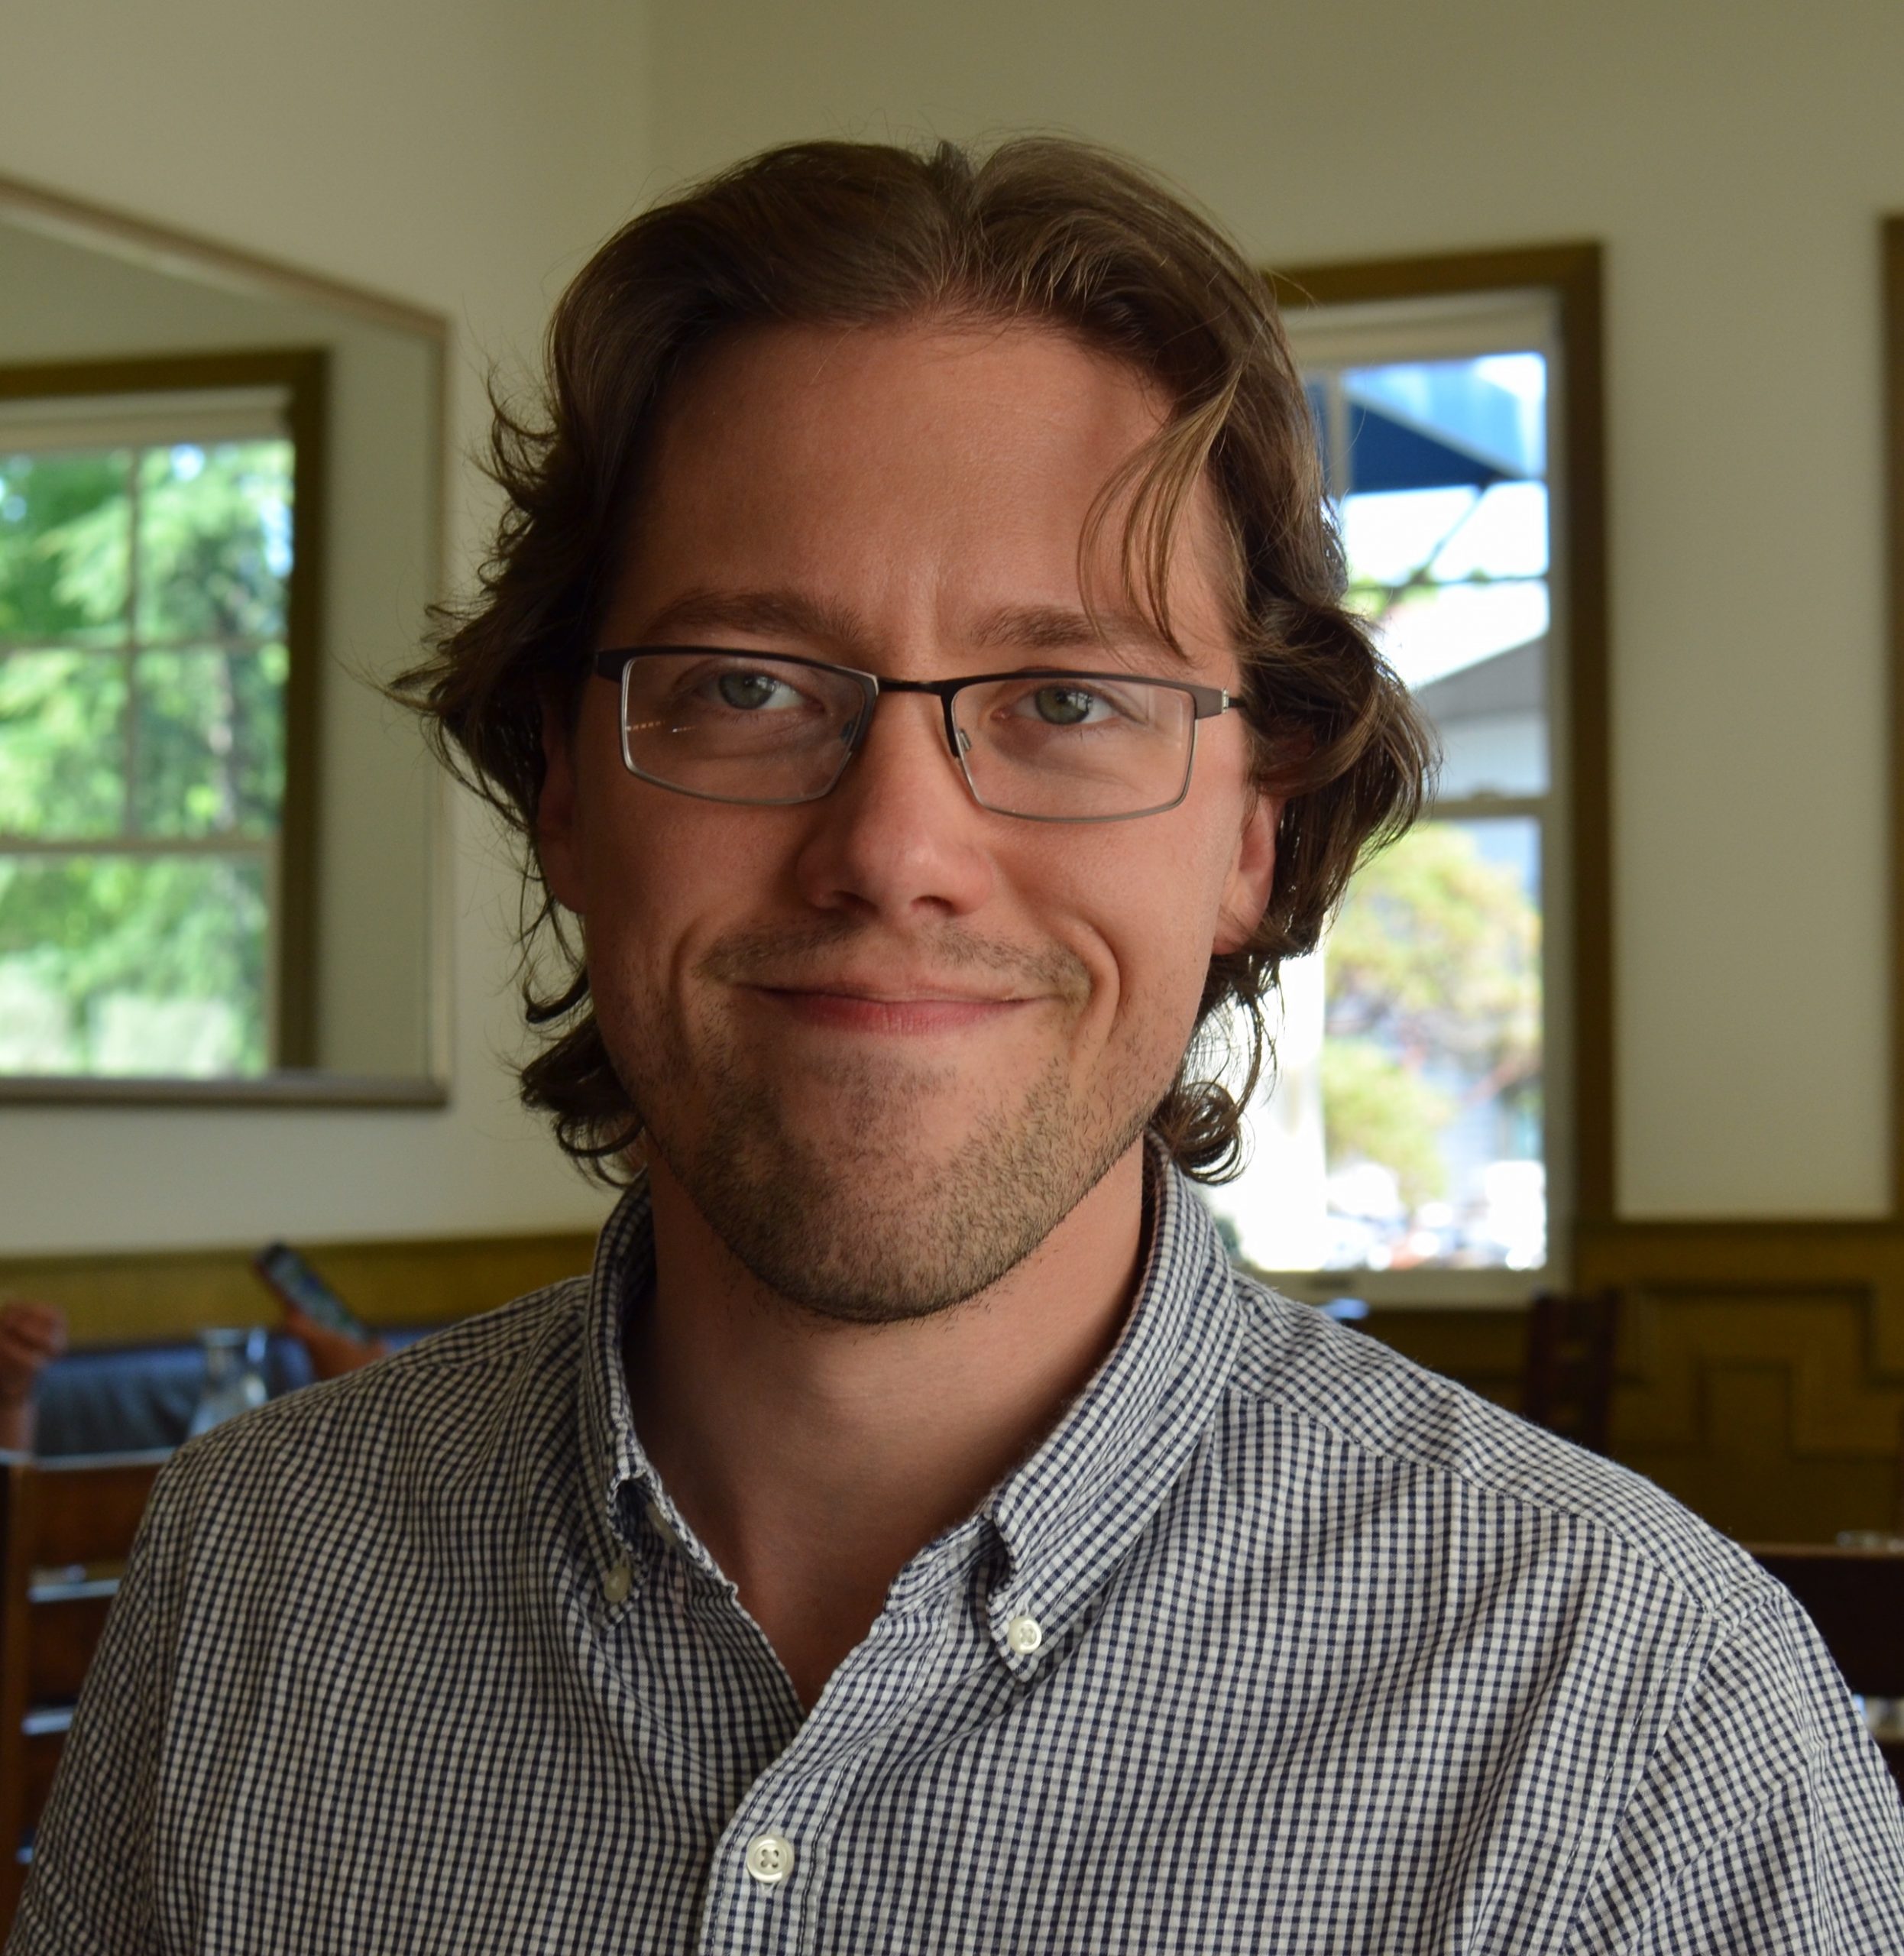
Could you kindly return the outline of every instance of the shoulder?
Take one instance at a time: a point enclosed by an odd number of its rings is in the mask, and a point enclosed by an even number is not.
[[[542,1451],[573,1429],[589,1284],[579,1276],[450,1326],[351,1375],[291,1393],[186,1443],[164,1467],[154,1492],[149,1527],[197,1533],[232,1509],[275,1530],[309,1509],[329,1516],[335,1528],[367,1507],[409,1501],[494,1473],[526,1450]]]
[[[1326,1485],[1339,1491],[1345,1478],[1364,1485],[1375,1504],[1406,1502],[1418,1525],[1472,1537],[1478,1561],[1534,1554],[1551,1570],[1570,1563],[1599,1585],[1608,1583],[1705,1619],[1709,1631],[1721,1635],[1783,1593],[1753,1557],[1638,1474],[1559,1439],[1383,1345],[1238,1273],[1235,1284],[1244,1324],[1227,1415],[1239,1435],[1278,1427],[1284,1452],[1327,1469]]]

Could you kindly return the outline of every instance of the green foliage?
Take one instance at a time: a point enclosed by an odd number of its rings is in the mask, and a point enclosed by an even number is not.
[[[1540,1032],[1540,918],[1510,870],[1482,860],[1472,835],[1454,822],[1427,821],[1358,872],[1327,944],[1328,1029],[1331,1036],[1368,1037],[1402,1055],[1451,1054],[1472,1067],[1517,1076],[1538,1063]]]
[[[1455,822],[1427,821],[1360,870],[1327,941],[1324,1102],[1329,1161],[1377,1161],[1394,1170],[1410,1204],[1446,1192],[1439,1139],[1462,1103],[1427,1071],[1466,1080],[1468,1100],[1534,1090],[1540,1066],[1540,915],[1511,871],[1482,860],[1472,833]]]
[[[149,451],[141,458],[138,636],[147,643],[215,638],[276,639],[284,630],[284,541],[290,496],[290,445],[274,441]]]
[[[1447,1174],[1438,1138],[1456,1111],[1453,1100],[1370,1040],[1350,1037],[1325,1041],[1321,1064],[1326,1158],[1332,1164],[1362,1159],[1378,1162],[1395,1173],[1403,1200],[1410,1208],[1447,1193]]]
[[[54,838],[105,837],[118,833],[125,813],[123,716],[126,708],[126,670],[123,657],[110,653],[55,650],[0,654],[0,834]]]
[[[289,660],[281,644],[254,654],[200,651],[144,653],[135,661],[138,771],[134,798],[136,824],[146,834],[195,836],[231,831],[267,836],[277,828],[284,779],[283,688]]]
[[[88,635],[120,623],[127,611],[131,454],[117,451],[30,456],[0,455],[0,640],[17,643]]]
[[[73,638],[124,620],[131,533],[127,521],[132,457],[122,450],[70,455],[0,455],[0,640]]]
[[[272,836],[280,821],[284,769],[285,578],[290,564],[290,444],[266,442],[0,458],[0,834],[105,844],[126,830],[150,837]],[[1,1045],[0,1068],[125,1070],[128,1043],[151,1049],[131,1070],[196,1070],[191,1056],[217,1049],[219,1067],[255,1073],[268,1064],[264,1000],[270,921],[261,863],[254,857],[128,854],[105,847],[84,853],[0,857],[0,984],[18,1023],[41,1028]]]
[[[0,859],[0,970],[64,1002],[77,1064],[70,1070],[92,1072],[102,1010],[114,999],[227,1002],[237,1014],[235,1070],[257,1072],[265,1067],[265,911],[263,866],[257,861],[201,856],[149,857],[105,855]]]

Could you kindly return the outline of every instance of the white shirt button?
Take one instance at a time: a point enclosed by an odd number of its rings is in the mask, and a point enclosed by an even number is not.
[[[1020,1655],[1028,1655],[1036,1652],[1043,1642],[1043,1631],[1037,1620],[1028,1614],[1021,1614],[1012,1618],[1007,1626],[1006,1636],[1010,1648]]]
[[[652,1524],[665,1543],[671,1548],[679,1548],[678,1537],[656,1502],[651,1501],[647,1504],[647,1514]]]
[[[792,1843],[775,1833],[765,1833],[756,1837],[748,1845],[744,1861],[749,1875],[761,1885],[771,1886],[783,1880],[792,1870],[795,1856]]]
[[[632,1572],[629,1563],[623,1559],[617,1560],[604,1573],[602,1579],[602,1590],[605,1599],[610,1606],[618,1605],[627,1598],[631,1588]]]

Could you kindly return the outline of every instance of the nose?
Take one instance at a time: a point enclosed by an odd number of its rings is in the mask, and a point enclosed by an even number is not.
[[[802,896],[814,906],[900,923],[970,915],[984,904],[996,879],[988,827],[1003,819],[979,808],[947,746],[941,703],[930,695],[886,694],[880,698],[864,740],[831,794],[811,805],[811,827],[798,854],[796,873]]]

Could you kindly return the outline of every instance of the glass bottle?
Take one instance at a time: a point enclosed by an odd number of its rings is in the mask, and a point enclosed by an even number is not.
[[[218,1328],[201,1330],[199,1338],[205,1365],[205,1382],[188,1429],[189,1438],[264,1403],[269,1392],[262,1371],[267,1336],[262,1326],[248,1329]]]

